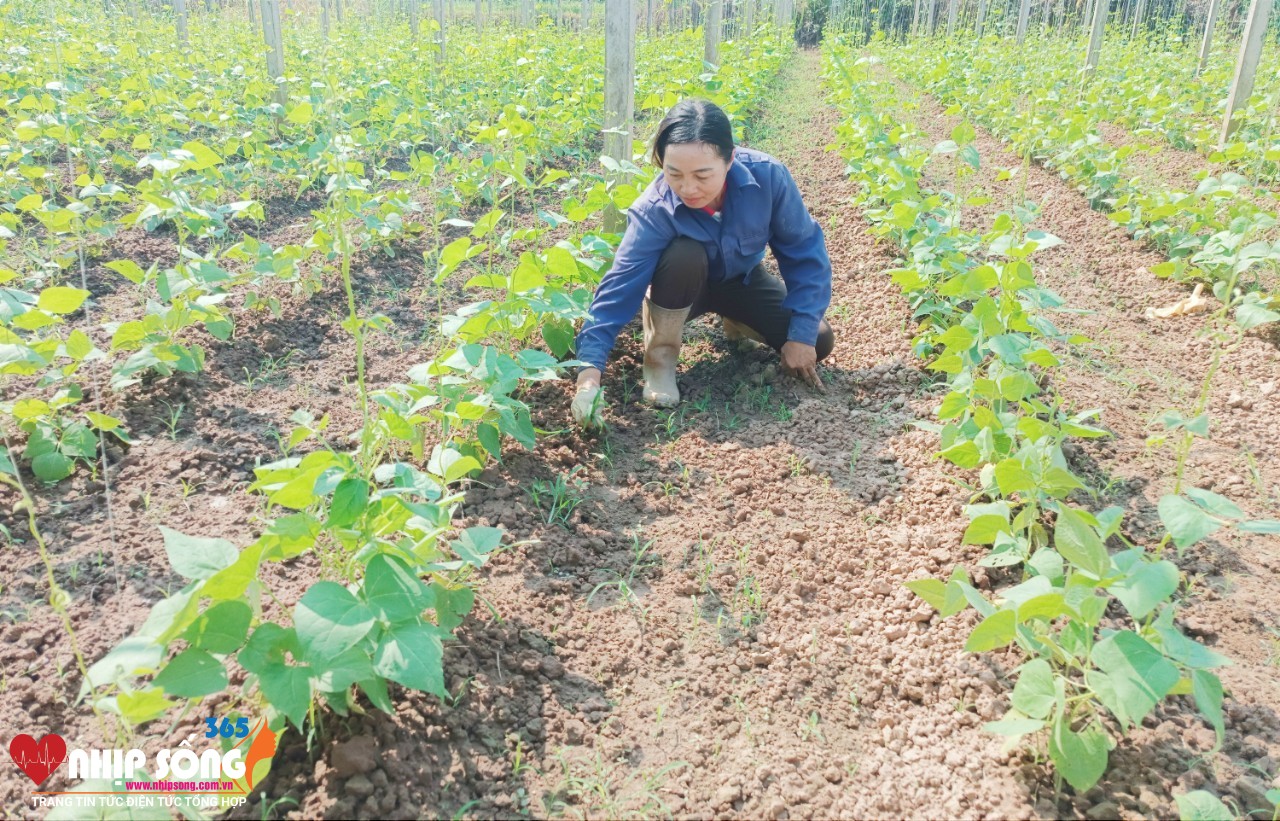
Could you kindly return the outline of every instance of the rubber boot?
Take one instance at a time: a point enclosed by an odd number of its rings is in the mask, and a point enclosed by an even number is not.
[[[683,327],[692,306],[679,309],[669,309],[658,306],[646,297],[643,306],[642,315],[644,338],[643,378],[644,382],[643,399],[656,407],[673,407],[679,403],[680,397],[676,377],[676,370],[682,338]]]
[[[734,341],[751,340],[762,344],[766,341],[763,336],[755,330],[744,324],[737,322],[726,317],[722,317],[722,326],[723,332],[727,340]]]

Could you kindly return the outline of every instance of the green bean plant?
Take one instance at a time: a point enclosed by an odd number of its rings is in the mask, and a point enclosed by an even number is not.
[[[1107,436],[1095,410],[1072,412],[1052,390],[1052,370],[1061,363],[1055,350],[1088,340],[1059,330],[1045,315],[1064,306],[1060,297],[1036,283],[1032,255],[1061,241],[1031,228],[1037,209],[1024,202],[998,215],[982,234],[964,231],[953,213],[965,203],[957,192],[937,193],[926,186],[926,166],[947,154],[974,167],[982,160],[971,148],[974,130],[962,124],[942,146],[927,147],[914,127],[887,114],[905,109],[897,87],[859,72],[854,48],[839,41],[825,48],[825,82],[842,115],[836,146],[846,161],[868,220],[903,249],[904,266],[890,274],[908,298],[919,323],[915,347],[947,381],[949,389],[938,408],[939,457],[979,473],[963,541],[991,547],[979,565],[1009,568],[1022,578],[989,600],[973,586],[959,565],[945,579],[917,579],[906,584],[945,618],[972,607],[981,618],[965,644],[970,652],[989,652],[1015,646],[1026,659],[1018,669],[1009,712],[986,728],[1015,742],[1032,737],[1043,745],[1059,776],[1080,792],[1091,788],[1104,774],[1117,737],[1138,724],[1166,697],[1188,693],[1222,738],[1222,685],[1212,670],[1227,660],[1180,633],[1174,622],[1180,575],[1175,564],[1125,538],[1121,508],[1092,511],[1077,502],[1087,485],[1073,472],[1062,448],[1068,438]]]

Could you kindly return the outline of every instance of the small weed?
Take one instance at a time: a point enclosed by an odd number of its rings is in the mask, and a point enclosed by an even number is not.
[[[536,506],[545,509],[547,523],[560,525],[566,528],[573,511],[584,501],[588,482],[577,475],[582,470],[581,466],[576,466],[567,473],[558,475],[554,481],[540,480],[533,482],[527,492]]]
[[[180,427],[182,415],[185,409],[185,403],[179,403],[175,406],[161,399],[161,403],[168,409],[168,413],[164,416],[160,418],[167,430],[171,441],[176,441],[178,429]]]
[[[279,375],[287,367],[295,352],[292,350],[279,357],[268,356],[261,360],[256,374],[251,373],[248,368],[242,368],[246,378],[245,384],[250,391],[254,391],[262,385],[268,383]]]
[[[824,743],[826,740],[820,728],[820,717],[818,711],[810,711],[809,715],[804,726],[800,730],[799,735],[801,740],[808,741],[815,738]]]
[[[584,753],[570,759],[563,748],[556,756],[561,768],[561,780],[547,800],[546,810],[549,815],[563,816],[571,812],[579,818],[612,818],[669,816],[670,812],[658,792],[670,773],[689,765],[684,762],[675,762],[655,771],[641,770],[628,774],[627,762],[607,763],[598,751],[588,758]]]

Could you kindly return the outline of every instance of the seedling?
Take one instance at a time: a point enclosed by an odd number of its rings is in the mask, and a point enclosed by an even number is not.
[[[577,474],[582,470],[581,466],[575,466],[567,473],[559,474],[554,481],[538,480],[532,483],[528,490],[534,505],[545,510],[546,523],[567,527],[572,514],[585,499],[585,493],[589,486],[588,482]]]

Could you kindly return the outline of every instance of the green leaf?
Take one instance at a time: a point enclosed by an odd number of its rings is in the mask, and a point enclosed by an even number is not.
[[[38,479],[45,482],[56,482],[69,476],[74,468],[74,461],[61,453],[53,452],[39,455],[32,460],[32,470]]]
[[[333,528],[345,528],[356,522],[363,514],[368,504],[370,489],[369,483],[360,477],[346,477],[338,485],[334,492],[326,527]]]
[[[1041,720],[1013,717],[985,723],[983,729],[996,734],[1012,738],[1018,738],[1027,734],[1039,731],[1045,727],[1045,722]]]
[[[286,118],[289,122],[299,125],[305,125],[312,121],[314,114],[313,106],[307,101],[303,101],[291,109]]]
[[[389,714],[394,714],[394,707],[390,699],[385,679],[375,676],[359,681],[358,685],[375,707]]]
[[[1009,534],[1011,530],[1008,522],[1003,516],[987,514],[976,517],[967,527],[962,539],[964,544],[992,544],[1000,534]]]
[[[1174,798],[1178,808],[1179,817],[1181,821],[1234,821],[1237,815],[1216,796],[1206,790],[1197,790],[1192,792],[1183,794],[1175,794]]]
[[[224,665],[207,652],[197,648],[189,648],[172,659],[155,678],[153,683],[167,694],[181,698],[195,698],[219,692],[228,686],[228,677]]]
[[[1223,525],[1213,519],[1199,507],[1191,502],[1177,495],[1168,495],[1161,497],[1158,506],[1158,511],[1163,524],[1179,549],[1185,548],[1216,532]]]
[[[466,615],[470,613],[474,605],[475,595],[473,588],[465,586],[454,588],[445,587],[437,582],[431,585],[431,589],[435,596],[436,617],[437,624],[442,630],[453,631],[459,626]]]
[[[1265,534],[1280,534],[1280,520],[1250,520],[1241,522],[1236,525],[1239,530],[1247,532]]]
[[[1236,312],[1235,319],[1238,326],[1243,330],[1247,331],[1265,324],[1280,321],[1280,312],[1270,310],[1257,303],[1244,303],[1239,306]]]
[[[548,319],[542,324],[541,333],[544,341],[555,356],[561,358],[565,357],[573,347],[574,337],[572,326],[566,322],[556,319]]]
[[[964,441],[956,444],[941,451],[941,456],[961,468],[973,468],[978,466],[982,460],[981,454],[976,445],[970,441]]]
[[[1152,645],[1132,631],[1120,631],[1104,638],[1094,646],[1091,656],[1093,663],[1107,675],[1113,692],[1108,697],[1098,696],[1124,725],[1137,725],[1177,683],[1180,677],[1177,667]]]
[[[245,642],[252,617],[252,611],[247,603],[238,601],[221,601],[207,609],[187,628],[184,637],[192,646],[217,654],[229,654],[239,649]]]
[[[1057,519],[1054,530],[1054,540],[1057,551],[1068,561],[1097,578],[1103,578],[1110,568],[1110,558],[1105,546],[1096,532],[1080,512],[1066,505],[1059,505]]]
[[[996,482],[1002,496],[1008,497],[1015,493],[1035,489],[1035,481],[1022,465],[1021,461],[1015,458],[1007,458],[998,463],[995,467],[994,471]]]
[[[433,603],[433,597],[429,595],[429,589],[400,559],[383,554],[370,559],[367,568],[363,591],[368,605],[381,618],[390,623],[419,619],[423,611]]]
[[[89,667],[86,682],[90,689],[123,681],[156,669],[163,658],[163,649],[150,638],[131,636],[123,640],[103,657]]]
[[[547,271],[560,279],[573,281],[578,275],[578,265],[572,254],[565,249],[557,246],[552,246],[546,250],[545,255],[546,259],[545,263]]]
[[[437,630],[430,625],[419,622],[410,622],[392,626],[383,636],[375,653],[374,669],[377,674],[411,688],[434,694],[443,699],[447,694],[444,684],[442,664],[443,646]]]
[[[105,267],[118,273],[135,284],[141,284],[145,278],[146,274],[136,263],[130,260],[117,260],[105,263]]]
[[[80,308],[90,294],[88,290],[59,286],[52,286],[41,291],[37,304],[38,308],[49,313],[62,315],[72,313]]]
[[[971,634],[965,644],[965,650],[974,653],[984,652],[1004,647],[1015,639],[1017,625],[1015,612],[1011,610],[1002,610],[996,612],[982,621]]]
[[[1030,717],[1043,720],[1049,716],[1057,702],[1053,671],[1048,662],[1042,659],[1034,659],[1021,666],[1011,697],[1013,707]]]
[[[369,631],[375,620],[372,611],[343,586],[334,582],[322,581],[311,586],[295,606],[294,621],[298,641],[306,660],[315,662],[334,657],[358,643]]]
[[[264,547],[263,541],[259,540],[244,549],[232,564],[211,576],[200,587],[201,595],[217,600],[235,599],[243,594],[249,585],[256,577]]]
[[[152,686],[144,690],[132,691],[121,691],[117,697],[117,705],[120,715],[130,723],[136,725],[154,720],[165,714],[175,703],[166,697],[162,688]]]
[[[310,707],[312,695],[311,682],[311,671],[309,667],[280,664],[271,664],[258,673],[259,685],[264,697],[271,706],[286,717],[301,731]]]
[[[1049,749],[1050,757],[1058,771],[1077,792],[1083,793],[1094,786],[1106,770],[1109,750],[1109,739],[1103,730],[1091,723],[1082,733],[1075,733],[1062,721],[1056,721],[1049,738]]]
[[[1184,492],[1195,503],[1211,515],[1219,518],[1232,519],[1245,519],[1245,514],[1238,506],[1222,495],[1196,487],[1191,486],[1186,488]]]
[[[1177,589],[1179,581],[1179,570],[1172,562],[1164,560],[1153,562],[1142,560],[1132,568],[1127,577],[1112,585],[1110,589],[1134,618],[1139,621],[1144,618],[1161,603],[1169,599]]]
[[[190,152],[193,156],[196,169],[203,170],[220,164],[225,160],[201,141],[190,141],[182,145],[183,150]]]
[[[233,543],[224,539],[194,537],[160,526],[170,564],[177,573],[188,579],[207,579],[236,562],[239,553]]]
[[[931,578],[909,581],[903,584],[936,610],[940,612],[943,608],[945,603],[946,585],[943,581]]]
[[[1218,745],[1222,744],[1225,728],[1223,710],[1223,701],[1224,693],[1222,683],[1218,676],[1205,670],[1192,670],[1192,693],[1199,710],[1215,729]]]
[[[452,551],[466,562],[478,568],[485,564],[488,554],[500,547],[504,531],[498,528],[486,527],[471,527],[464,531],[459,538],[451,543]]]
[[[312,666],[312,671],[316,679],[315,685],[318,690],[329,693],[343,692],[354,683],[374,677],[371,658],[367,649],[360,647],[354,647],[334,657],[315,662]]]

